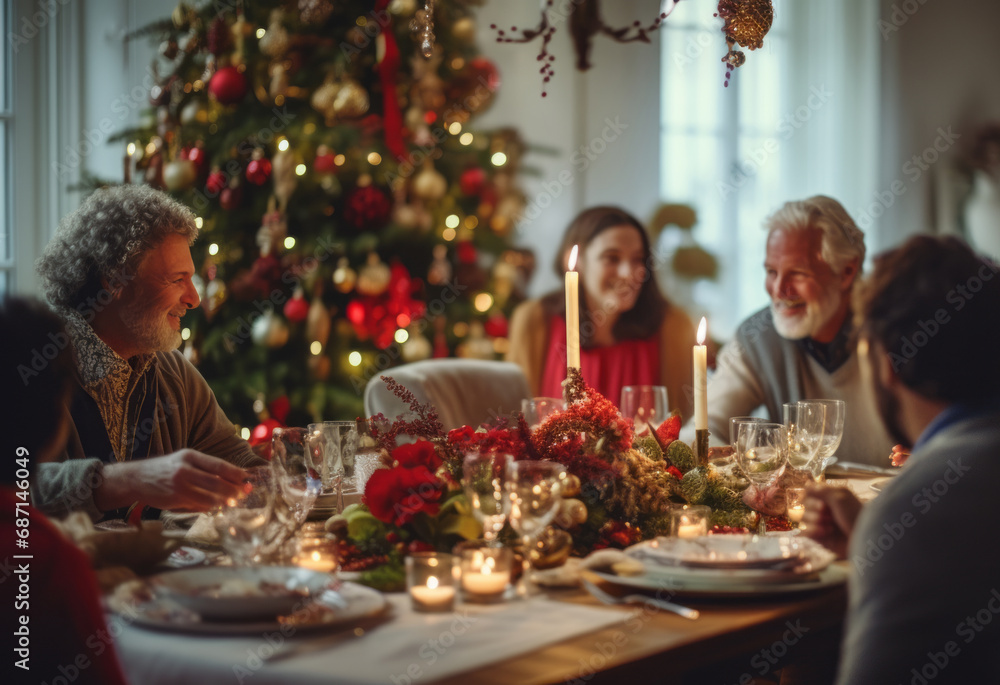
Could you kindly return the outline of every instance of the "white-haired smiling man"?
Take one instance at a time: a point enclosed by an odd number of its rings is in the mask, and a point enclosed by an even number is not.
[[[201,301],[192,282],[195,271],[189,247],[198,234],[193,212],[163,193],[139,184],[99,189],[64,220],[36,266],[48,300],[65,321],[75,350],[76,376],[70,405],[71,427],[67,449],[59,462],[40,464],[32,490],[35,505],[50,516],[81,509],[95,519],[137,515],[144,507],[146,517],[160,509],[205,511],[237,493],[245,473],[242,467],[260,462],[223,413],[205,380],[177,349],[181,341],[181,317]]]
[[[768,218],[764,285],[772,303],[743,322],[732,340],[719,352],[716,371],[708,384],[709,424],[713,444],[729,444],[729,418],[753,414],[762,408],[771,421],[782,422],[782,404],[803,399],[842,399],[847,407],[844,435],[838,454],[851,461],[887,466],[892,442],[878,415],[874,395],[862,381],[852,339],[851,293],[865,258],[864,236],[840,203],[826,196],[814,196],[804,200],[789,202]],[[681,437],[689,441],[695,436],[690,422]]]

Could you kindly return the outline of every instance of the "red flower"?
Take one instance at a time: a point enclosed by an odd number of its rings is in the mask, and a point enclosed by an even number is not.
[[[476,444],[478,440],[476,431],[468,425],[465,425],[449,431],[447,438],[448,442],[457,447],[467,447],[472,444]]]
[[[399,526],[405,525],[421,512],[434,516],[439,512],[441,498],[444,491],[444,484],[425,466],[419,465],[412,468],[400,467],[376,470],[369,479],[366,485],[364,499],[372,514],[381,521]]]
[[[681,480],[683,477],[683,473],[675,466],[672,465],[666,468],[666,472],[671,475],[678,480]]]
[[[414,443],[401,445],[395,448],[391,454],[392,458],[401,467],[410,469],[422,466],[433,473],[441,466],[443,460],[436,450],[433,444],[427,441],[422,440]]]

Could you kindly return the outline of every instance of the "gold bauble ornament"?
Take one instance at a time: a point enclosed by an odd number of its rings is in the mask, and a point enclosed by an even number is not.
[[[451,33],[456,39],[465,44],[471,44],[475,42],[476,32],[476,28],[475,21],[470,17],[462,17],[454,22]]]
[[[306,332],[307,338],[311,341],[316,341],[325,346],[329,338],[331,327],[331,321],[329,313],[320,296],[318,294],[313,300],[308,311],[306,323]]]
[[[265,33],[259,40],[259,48],[262,53],[270,57],[280,57],[286,52],[290,44],[289,34],[282,24],[283,13],[281,9],[275,9],[271,11],[269,24]]]
[[[417,5],[416,0],[392,0],[388,8],[390,13],[400,16],[410,16],[416,11]]]
[[[332,279],[335,288],[340,292],[346,294],[354,290],[358,277],[356,272],[349,266],[349,260],[345,257],[341,257],[338,261],[337,267],[333,274]]]
[[[387,291],[391,278],[391,272],[388,266],[381,261],[377,253],[373,252],[368,254],[367,263],[360,271],[357,282],[357,290],[359,294],[366,296],[377,296]]]
[[[163,181],[168,191],[174,192],[188,189],[193,185],[197,177],[197,171],[195,165],[190,160],[174,160],[166,165],[163,170]]]
[[[434,201],[440,200],[446,194],[448,185],[446,178],[434,168],[433,162],[429,159],[424,162],[422,170],[414,177],[411,188],[413,195],[423,200]]]
[[[771,0],[721,0],[718,7],[718,15],[724,19],[723,31],[728,41],[734,42],[746,48],[753,50],[762,47],[764,38],[770,28],[773,21],[773,8]]]
[[[284,320],[273,312],[269,311],[259,317],[252,325],[251,336],[257,344],[273,348],[279,348],[287,343],[290,335],[289,329]]]
[[[534,568],[539,569],[546,569],[553,568],[563,565],[569,557],[572,550],[572,538],[566,531],[557,529],[550,526],[544,529],[537,539],[536,543],[528,552]]]
[[[400,346],[400,350],[403,361],[408,363],[427,359],[431,357],[433,351],[431,343],[422,333],[419,326],[415,325],[411,325],[408,329],[408,339]]]
[[[349,119],[361,117],[368,111],[370,104],[368,92],[357,82],[351,79],[344,79],[332,105],[334,113],[338,118]]]
[[[332,82],[326,82],[318,87],[314,92],[310,100],[311,106],[325,117],[327,121],[332,121],[335,115],[334,104],[338,93],[340,89],[340,85]]]
[[[227,288],[225,282],[220,278],[215,278],[210,281],[205,288],[205,297],[202,303],[202,306],[205,312],[206,319],[210,321],[218,311],[227,298]]]

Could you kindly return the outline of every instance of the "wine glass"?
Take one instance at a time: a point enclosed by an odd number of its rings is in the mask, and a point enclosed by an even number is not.
[[[328,421],[320,423],[313,423],[308,425],[307,448],[311,450],[313,463],[320,463],[321,495],[331,495],[335,497],[337,513],[343,510],[343,484],[349,462],[352,466],[359,438],[355,421]]]
[[[740,424],[750,422],[765,422],[766,419],[750,416],[739,416],[730,418],[730,443],[734,457],[737,449],[737,441]]]
[[[622,416],[633,420],[636,436],[647,435],[658,428],[669,416],[667,390],[665,386],[649,385],[623,386],[621,395],[620,410]]]
[[[788,462],[794,469],[808,469],[812,472],[814,461],[818,459],[819,451],[824,434],[826,408],[823,404],[803,402],[783,403],[783,419],[788,435]]]
[[[822,478],[829,459],[833,457],[841,442],[843,435],[846,413],[846,403],[842,400],[821,399],[817,400],[803,400],[798,403],[808,405],[812,404],[821,405],[825,408],[825,416],[823,436],[817,456],[811,469],[811,473],[815,481],[819,482]]]
[[[524,597],[532,594],[533,588],[529,577],[531,569],[531,550],[538,536],[555,517],[560,507],[562,485],[567,475],[566,467],[555,462],[524,460],[510,462],[507,466],[507,478],[504,486],[507,496],[508,517],[513,528],[522,538],[524,550],[522,581],[517,592]]]
[[[562,398],[546,397],[537,397],[529,399],[522,399],[522,413],[529,428],[533,429],[543,422],[547,418],[552,414],[566,409],[566,403]]]
[[[321,451],[317,452],[311,448],[308,429],[296,427],[274,429],[272,436],[272,466],[277,484],[275,513],[295,531],[306,519],[311,508],[322,489],[321,475],[323,456]]]
[[[509,464],[513,462],[513,455],[489,453],[471,452],[465,455],[463,463],[463,487],[475,518],[483,524],[485,540],[488,546],[497,546],[497,536],[502,529],[507,517],[507,512],[504,505],[504,482]]]
[[[267,466],[248,469],[240,494],[229,499],[213,513],[212,523],[219,535],[221,545],[230,556],[235,565],[249,565],[261,559],[280,535],[280,524],[274,519],[275,484],[272,470]]]
[[[776,480],[782,471],[787,459],[788,443],[787,430],[782,424],[767,422],[746,422],[740,424],[737,440],[736,460],[745,474],[755,484],[761,497]],[[758,533],[762,534],[767,530],[762,516],[758,525]]]

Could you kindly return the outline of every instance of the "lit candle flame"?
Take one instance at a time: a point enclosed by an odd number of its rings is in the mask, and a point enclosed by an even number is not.
[[[427,580],[427,587],[432,589],[438,587],[439,581],[435,576],[430,576]]]
[[[568,271],[574,271],[576,265],[578,254],[578,245],[574,245],[571,251],[568,262]]]
[[[697,332],[697,343],[702,346],[705,342],[707,326],[707,322],[705,317],[702,317]]]

